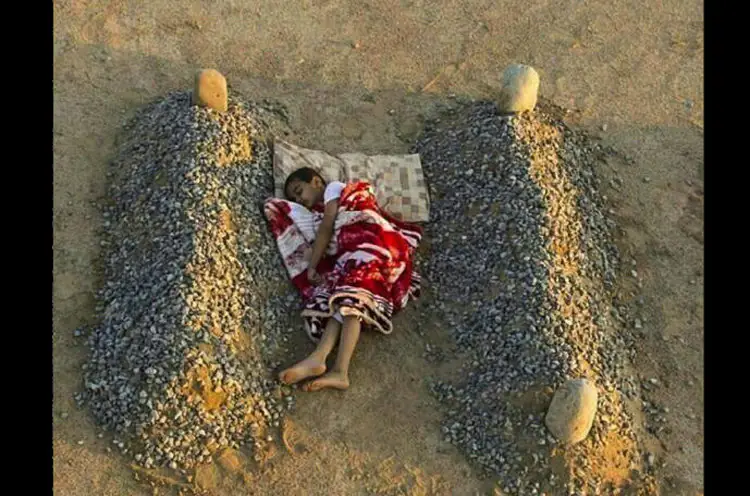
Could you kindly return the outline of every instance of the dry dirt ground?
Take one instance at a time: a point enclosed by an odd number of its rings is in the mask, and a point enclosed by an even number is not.
[[[93,203],[104,199],[106,169],[123,123],[138,107],[172,90],[190,88],[195,69],[214,66],[226,75],[232,90],[254,99],[276,99],[286,104],[297,143],[334,152],[351,151],[398,153],[406,151],[434,101],[452,92],[479,98],[490,96],[504,66],[515,61],[533,65],[541,73],[541,95],[574,111],[570,122],[588,130],[627,157],[601,167],[602,177],[620,176],[622,184],[605,192],[621,226],[621,247],[635,259],[643,296],[639,309],[644,330],[635,363],[641,375],[661,381],[647,396],[651,403],[667,408],[665,429],[646,440],[656,457],[662,494],[700,494],[703,488],[703,3],[696,0],[638,0],[420,1],[395,0],[221,1],[93,1],[54,1],[54,167],[53,406],[54,490],[61,495],[153,494],[150,487],[136,480],[123,457],[107,453],[108,438],[101,439],[87,412],[78,410],[71,396],[79,386],[86,349],[71,333],[77,326],[91,322],[97,284],[101,219]],[[292,454],[281,445],[262,467],[247,466],[243,476],[223,471],[201,475],[225,494],[491,494],[493,483],[478,476],[456,450],[440,441],[440,412],[424,385],[425,376],[445,373],[422,359],[425,341],[446,344],[445,330],[434,324],[410,322],[407,315],[395,323],[402,329],[387,338],[367,336],[355,356],[352,389],[345,394],[302,395],[287,432]]]

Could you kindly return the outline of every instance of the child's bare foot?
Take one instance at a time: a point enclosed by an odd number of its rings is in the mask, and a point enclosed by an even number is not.
[[[342,390],[346,390],[349,386],[348,375],[336,371],[332,371],[318,378],[303,386],[303,390],[310,392],[317,391],[326,388],[332,388]]]
[[[286,369],[280,373],[279,378],[284,384],[293,384],[308,378],[322,375],[326,370],[325,362],[321,362],[311,358],[306,358],[300,362]]]

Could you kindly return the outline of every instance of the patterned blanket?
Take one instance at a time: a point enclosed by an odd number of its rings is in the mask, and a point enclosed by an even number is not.
[[[319,341],[328,319],[338,311],[343,316],[357,316],[365,326],[389,335],[392,330],[391,320],[394,313],[404,308],[410,298],[419,298],[420,277],[413,269],[413,255],[422,237],[422,229],[418,226],[399,221],[382,210],[377,203],[371,185],[366,182],[348,183],[341,196],[332,239],[317,269],[324,282],[317,286],[310,285],[306,274],[316,232],[323,218],[322,207],[309,210],[301,205],[281,199],[269,199],[265,205],[265,212],[291,280],[301,293],[304,305],[302,314],[308,336],[314,341]]]

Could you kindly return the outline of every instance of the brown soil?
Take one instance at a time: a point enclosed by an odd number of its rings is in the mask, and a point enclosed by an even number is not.
[[[663,494],[697,494],[703,488],[703,2],[627,0],[620,2],[495,2],[480,0],[425,5],[421,0],[255,2],[67,1],[54,3],[54,101],[53,472],[55,492],[66,495],[177,494],[186,482],[165,474],[137,475],[124,458],[107,452],[110,438],[97,439],[98,431],[86,412],[76,409],[72,396],[79,386],[86,350],[82,340],[73,337],[72,330],[93,320],[94,293],[99,285],[99,234],[102,221],[92,203],[105,201],[105,172],[124,122],[140,106],[172,90],[190,88],[196,69],[214,66],[226,76],[231,90],[255,99],[270,98],[286,104],[294,142],[332,152],[405,153],[438,96],[454,92],[479,98],[490,95],[504,66],[517,61],[536,66],[542,78],[541,95],[577,111],[568,119],[622,152],[599,171],[605,179],[618,175],[622,182],[604,191],[621,226],[621,249],[637,262],[638,280],[626,281],[621,295],[640,315],[644,327],[635,362],[643,378],[659,378],[659,385],[646,393],[649,402],[670,408],[661,432],[642,435],[656,458],[655,482]],[[408,311],[395,321],[397,332],[388,337],[365,335],[354,357],[350,391],[299,395],[298,407],[284,438],[269,444],[261,462],[236,455],[243,469],[236,474],[220,465],[204,468],[195,482],[219,494],[493,494],[493,483],[481,479],[454,448],[441,441],[440,410],[425,388],[426,376],[452,374],[459,364],[436,365],[422,358],[426,341],[438,349],[452,349],[445,330],[435,323],[415,322]],[[300,329],[296,347],[301,357],[309,348]],[[642,290],[642,307],[631,299]]]

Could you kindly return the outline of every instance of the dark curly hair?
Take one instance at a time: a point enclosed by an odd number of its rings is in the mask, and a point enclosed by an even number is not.
[[[316,177],[320,178],[321,182],[326,185],[326,182],[322,176],[315,170],[309,167],[303,167],[292,172],[287,178],[284,185],[284,194],[287,195],[288,186],[294,181],[298,181],[306,183],[309,183]]]

